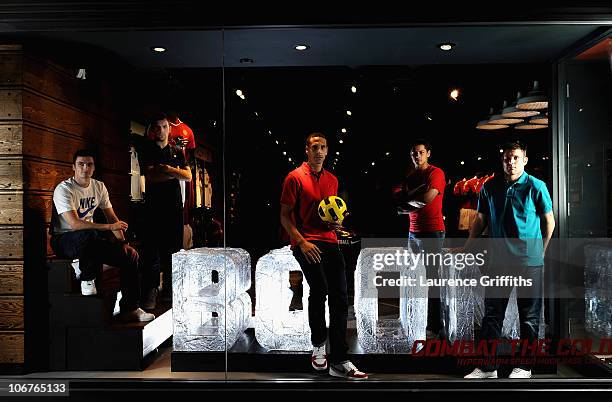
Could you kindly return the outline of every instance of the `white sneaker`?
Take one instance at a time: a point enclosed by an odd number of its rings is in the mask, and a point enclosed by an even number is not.
[[[311,363],[313,368],[318,371],[322,371],[328,368],[327,356],[325,348],[325,345],[318,347],[314,346],[311,359]]]
[[[97,290],[95,284],[95,278],[94,280],[86,281],[81,281],[81,291],[82,295],[86,296],[95,295],[97,294]]]
[[[126,322],[146,322],[151,321],[155,319],[155,315],[150,313],[146,312],[140,308],[135,309],[135,310],[119,314],[118,316],[119,320]]]
[[[513,378],[522,379],[531,378],[531,370],[526,370],[518,368],[514,368],[508,378]]]
[[[497,370],[491,371],[483,371],[479,368],[476,368],[469,374],[463,377],[466,379],[477,379],[494,378],[498,378],[497,374]]]
[[[352,362],[348,361],[341,364],[335,365],[331,365],[329,372],[330,375],[336,377],[341,377],[346,379],[355,380],[367,380],[369,375],[357,369],[355,365]]]

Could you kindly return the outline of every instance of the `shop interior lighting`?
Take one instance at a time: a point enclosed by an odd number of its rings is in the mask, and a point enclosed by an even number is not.
[[[517,100],[517,108],[523,110],[537,110],[546,109],[548,106],[548,100],[544,93],[539,89],[539,82],[534,80],[533,90],[528,93],[527,96],[521,98]]]
[[[506,117],[502,115],[504,114],[497,114],[492,116],[491,116],[489,120],[489,124],[497,124],[508,125],[521,123],[524,121],[522,118],[510,117]],[[508,106],[506,101],[504,101],[504,103],[502,107],[502,113],[507,107]]]
[[[455,101],[457,101],[460,94],[460,91],[457,89],[455,88],[451,90],[449,94],[449,97]]]
[[[542,114],[541,112],[539,115],[532,117],[529,121],[530,124],[537,124],[544,125],[548,125],[548,114],[546,113]]]
[[[438,44],[438,48],[444,51],[449,51],[453,49],[456,45],[454,43],[446,42],[447,43],[442,43]]]
[[[524,130],[533,130],[546,128],[548,127],[547,125],[535,124],[526,123],[524,124],[520,124],[515,126],[515,129]]]

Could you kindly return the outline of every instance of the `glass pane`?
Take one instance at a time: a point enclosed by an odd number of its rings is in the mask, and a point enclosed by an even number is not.
[[[610,291],[612,265],[612,208],[611,186],[612,158],[612,120],[610,113],[612,106],[612,76],[610,68],[610,52],[612,40],[607,38],[591,46],[565,64],[568,94],[565,107],[567,130],[567,199],[568,205],[567,228],[571,246],[568,250],[572,264],[566,274],[567,282],[576,289],[567,305],[567,326],[570,338],[591,340],[593,344],[591,348],[586,345],[582,347],[589,351],[594,363],[609,368],[612,356],[602,340],[612,337],[612,314],[609,307],[612,295]]]
[[[441,211],[444,247],[463,246],[475,216],[480,188],[495,177],[504,185],[503,144],[516,141],[528,147],[526,173],[541,181],[540,190],[554,195],[556,177],[553,162],[553,122],[551,61],[594,27],[548,26],[518,26],[510,27],[425,27],[349,29],[238,29],[225,31],[226,162],[227,246],[249,252],[252,283],[249,293],[253,314],[251,325],[228,351],[228,379],[318,378],[311,357],[322,342],[330,362],[339,355],[367,372],[421,374],[427,379],[460,378],[470,370],[464,355],[443,359],[435,345],[482,339],[485,289],[494,285],[482,285],[471,291],[452,286],[423,294],[421,288],[370,289],[368,280],[376,255],[403,250],[419,240],[408,242],[409,231],[428,232],[418,249],[449,252],[455,262],[423,265],[422,271],[405,273],[399,266],[380,275],[381,280],[394,280],[405,274],[444,279],[481,280],[484,271],[458,263],[452,250],[439,250],[438,230],[410,229],[408,207],[399,205],[393,191],[419,169],[412,142],[423,136],[429,144],[429,164],[444,171]],[[561,280],[555,259],[549,257],[546,270],[539,270],[545,281],[536,298],[543,302],[533,321],[534,338],[560,340],[557,284]],[[501,309],[503,357],[510,358],[510,339],[527,338],[522,334],[516,296],[503,296],[511,299],[508,309]],[[322,274],[327,283],[312,275],[301,245],[303,239],[317,246],[333,261],[327,269],[343,268]],[[568,375],[558,359],[541,360],[534,367],[535,376]],[[323,133],[326,147],[321,175],[312,145],[320,142],[321,134],[306,139],[312,133]],[[323,229],[324,222],[342,216],[346,204],[349,212],[340,229]],[[435,45],[450,37],[464,39],[448,53]],[[526,110],[515,107],[517,103],[533,103],[521,117],[499,115]],[[544,220],[544,207],[540,205],[525,211]],[[514,367],[506,360],[499,375],[506,378]],[[339,182],[326,189],[326,177],[333,175]],[[290,219],[300,235],[287,233]],[[346,293],[346,323],[343,314],[343,288]],[[346,340],[347,355],[342,355],[342,339]],[[326,197],[330,195],[340,196],[341,204]],[[500,117],[513,117],[512,121],[500,122]],[[307,185],[299,177],[309,177]],[[332,259],[340,255],[344,263]]]

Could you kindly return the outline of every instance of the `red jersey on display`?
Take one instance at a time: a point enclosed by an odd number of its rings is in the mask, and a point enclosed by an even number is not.
[[[170,122],[169,142],[174,142],[178,138],[187,139],[186,149],[192,149],[196,148],[195,140],[194,135],[192,129],[188,125],[184,123],[178,118],[176,123]]]
[[[446,183],[444,172],[439,168],[429,164],[429,167],[423,172],[417,170],[411,173],[407,179],[407,185],[409,189],[418,187],[419,185],[424,184],[430,189],[434,188],[438,190],[438,194],[431,203],[416,211],[409,213],[410,221],[410,232],[424,232],[445,231],[444,221],[442,211],[442,202]]]
[[[324,198],[333,195],[337,195],[338,187],[338,180],[333,174],[323,169],[317,175],[305,161],[301,166],[290,172],[284,180],[280,203],[294,207],[293,217],[292,215],[293,222],[303,237],[308,241],[317,240],[332,243],[337,243],[337,238],[335,232],[329,229],[326,224],[322,221],[317,212],[319,202]],[[293,249],[296,244],[292,239],[291,246]]]
[[[175,141],[177,137],[180,137],[188,140],[188,141],[185,147],[187,149],[192,149],[196,148],[195,140],[194,135],[192,129],[188,125],[184,123],[179,119],[177,119],[176,122],[169,121],[169,127],[170,129],[168,137],[168,142],[174,146]],[[154,141],[155,139],[152,133],[150,131],[146,134],[148,138]]]

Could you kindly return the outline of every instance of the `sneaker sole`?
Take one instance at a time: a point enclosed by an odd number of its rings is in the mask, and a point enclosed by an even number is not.
[[[317,371],[324,371],[328,369],[328,365],[326,363],[325,366],[320,366],[322,367],[316,366],[313,364],[312,365],[313,369]]]

